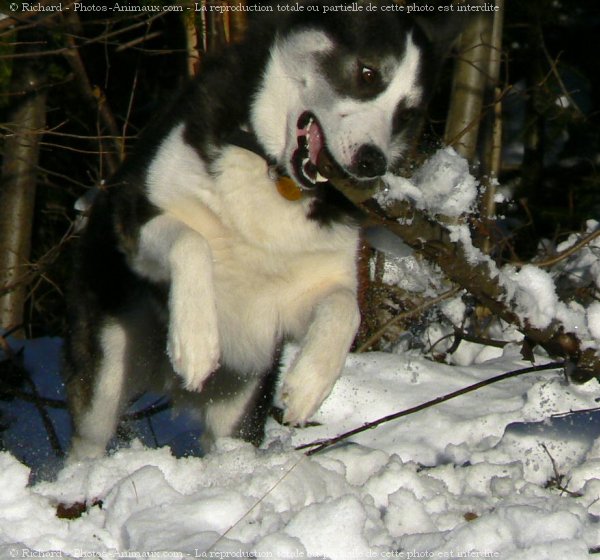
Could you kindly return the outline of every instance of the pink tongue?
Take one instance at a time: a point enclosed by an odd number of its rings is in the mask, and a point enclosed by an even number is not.
[[[319,125],[313,121],[310,126],[308,131],[309,139],[309,144],[308,148],[309,158],[311,162],[315,165],[317,164],[317,159],[319,153],[323,147],[323,139],[322,132]]]
[[[319,153],[323,147],[323,135],[321,131],[321,127],[314,121],[310,126],[308,130],[309,137],[310,139],[308,145],[308,156],[312,164],[317,165],[317,160]]]

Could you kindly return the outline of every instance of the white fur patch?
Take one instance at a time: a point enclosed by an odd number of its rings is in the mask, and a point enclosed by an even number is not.
[[[218,368],[220,355],[215,294],[213,276],[213,259],[210,247],[203,236],[171,216],[165,214],[152,219],[141,228],[137,259],[133,266],[141,273],[156,278],[162,275],[170,281],[168,338],[167,349],[174,370],[181,376],[189,390],[199,390],[210,374]]]
[[[96,377],[91,407],[78,422],[76,433],[73,438],[69,455],[69,462],[74,462],[99,457],[104,454],[106,446],[113,435],[119,419],[122,402],[124,397],[125,357],[127,338],[124,330],[119,324],[113,324],[104,327],[101,336],[102,362]]]
[[[220,363],[247,375],[261,374],[270,366],[276,343],[282,337],[289,336],[299,341],[307,340],[292,379],[307,374],[314,364],[320,364],[297,397],[292,399],[292,418],[304,423],[328,393],[337,377],[357,327],[355,261],[359,234],[355,228],[339,224],[324,228],[306,217],[310,201],[290,202],[279,195],[263,160],[250,152],[234,147],[225,149],[217,163],[216,176],[207,175],[199,156],[183,140],[180,126],[169,135],[159,150],[149,176],[149,195],[166,213],[142,227],[138,263],[154,263],[154,271],[163,271],[171,280],[169,343],[171,360],[189,388],[198,388],[216,365],[220,349]],[[307,390],[313,395],[310,399],[304,398]],[[136,267],[144,274],[144,265]],[[177,164],[186,159],[185,166]]]

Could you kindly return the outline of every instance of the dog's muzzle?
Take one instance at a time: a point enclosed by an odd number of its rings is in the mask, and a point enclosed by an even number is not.
[[[380,177],[386,173],[387,169],[387,159],[381,150],[377,147],[371,144],[363,144],[357,151],[353,159],[351,170],[352,174],[359,178],[372,179]]]

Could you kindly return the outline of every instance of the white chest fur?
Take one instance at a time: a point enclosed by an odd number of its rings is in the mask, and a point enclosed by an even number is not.
[[[309,201],[289,201],[280,196],[267,173],[266,163],[256,155],[239,148],[227,148],[219,159],[215,175],[209,175],[200,157],[183,139],[183,126],[178,126],[167,138],[159,150],[148,173],[148,194],[151,200],[164,211],[166,216],[197,234],[197,246],[189,242],[186,259],[190,269],[208,265],[204,259],[199,261],[191,252],[208,250],[211,271],[209,277],[202,271],[196,271],[196,287],[199,282],[211,282],[221,362],[245,372],[260,371],[269,365],[276,340],[288,336],[300,340],[305,336],[316,306],[328,293],[341,288],[356,292],[355,262],[358,234],[355,228],[343,225],[322,226],[306,217]],[[162,226],[150,236],[153,244],[170,243],[172,239]],[[165,261],[163,271],[156,258],[152,258],[153,275],[172,276],[171,263]],[[184,288],[193,294],[195,285]],[[163,249],[167,254],[169,249],[157,247],[152,253]]]

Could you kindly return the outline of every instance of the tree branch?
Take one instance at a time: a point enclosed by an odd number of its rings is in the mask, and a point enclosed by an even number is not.
[[[600,374],[600,358],[592,348],[582,350],[582,342],[575,333],[567,331],[559,320],[553,320],[549,326],[543,329],[533,327],[526,320],[522,321],[510,306],[505,289],[501,285],[492,259],[483,259],[473,263],[463,242],[453,240],[449,228],[432,219],[425,213],[404,201],[397,201],[384,210],[373,198],[360,205],[370,220],[385,227],[422,255],[439,266],[450,280],[465,289],[496,315],[505,321],[516,326],[527,338],[530,343],[540,345],[553,357],[568,359],[572,365],[570,372],[576,381],[586,381]]]
[[[73,35],[69,34],[67,38],[68,49],[63,53],[70,66],[75,78],[75,82],[81,93],[83,98],[93,110],[97,112],[98,118],[108,133],[112,148],[108,150],[102,149],[103,140],[97,140],[100,144],[102,153],[106,159],[109,174],[114,174],[120,165],[123,148],[123,140],[117,124],[103,91],[91,84],[86,68],[80,54],[78,46]],[[64,17],[67,22],[76,32],[81,26],[78,15],[73,11],[68,11]]]
[[[546,364],[524,368],[504,373],[468,386],[413,407],[391,414],[374,421],[366,423],[359,427],[334,437],[320,440],[305,444],[296,447],[297,451],[312,448],[305,455],[313,455],[333,445],[350,437],[374,428],[382,424],[432,407],[460,396],[464,395],[500,381],[529,373],[560,368],[564,366],[564,362],[551,362]]]
[[[462,289],[459,287],[454,287],[438,296],[425,301],[421,304],[412,309],[403,312],[396,315],[380,328],[355,350],[356,353],[361,353],[366,351],[376,342],[381,338],[390,327],[403,320],[420,314],[431,307],[457,294]]]

